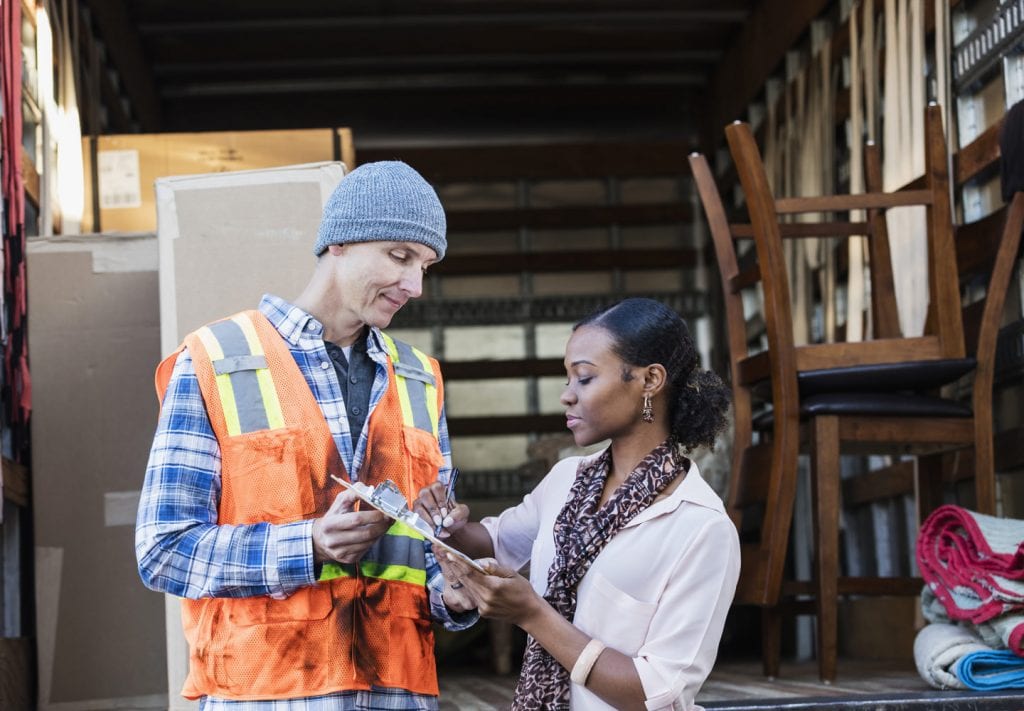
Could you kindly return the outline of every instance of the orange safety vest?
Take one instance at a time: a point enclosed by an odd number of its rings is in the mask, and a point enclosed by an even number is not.
[[[380,686],[437,696],[438,690],[426,580],[424,538],[412,529],[397,521],[357,564],[325,564],[319,582],[280,600],[268,597],[183,599],[183,627],[190,650],[190,669],[182,695],[193,700],[203,695],[242,700],[297,698]],[[157,392],[162,399],[179,352],[187,345],[222,457],[218,524],[288,523],[322,516],[342,488],[329,475],[347,476],[323,413],[282,337],[259,311],[246,311],[190,333],[180,348],[159,365],[156,376]],[[367,453],[358,480],[373,485],[390,478],[411,502],[421,489],[435,480],[443,460],[436,433],[443,394],[438,361],[384,334],[388,355],[388,390],[369,417]]]

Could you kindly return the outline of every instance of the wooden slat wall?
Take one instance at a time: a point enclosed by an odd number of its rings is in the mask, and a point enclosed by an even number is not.
[[[538,145],[402,148],[396,155],[417,168],[435,187],[498,183],[526,183],[682,178],[690,146],[682,141],[638,141],[633,142],[577,143]],[[699,251],[687,247],[631,246],[624,241],[621,245],[590,249],[490,251],[452,252],[430,271],[439,278],[475,276],[610,272],[617,269],[633,272],[699,267]],[[693,217],[692,205],[681,195],[678,200],[656,202],[634,201],[623,204],[561,205],[554,207],[525,207],[465,208],[446,206],[449,234],[472,234],[474,239],[487,240],[487,233],[506,234],[522,231],[593,230],[651,226],[691,224]],[[441,366],[446,382],[471,380],[480,381],[565,375],[561,358],[527,358],[498,360],[446,361]],[[449,417],[449,431],[454,436],[482,436],[566,432],[563,415],[521,415]],[[361,162],[395,158],[396,150],[361,149]]]

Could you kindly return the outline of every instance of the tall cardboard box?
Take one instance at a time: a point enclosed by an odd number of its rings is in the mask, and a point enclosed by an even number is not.
[[[157,180],[161,346],[164,353],[172,352],[184,335],[208,322],[257,305],[262,294],[268,292],[293,300],[305,286],[316,264],[313,249],[324,204],[346,171],[343,163],[331,162],[263,170],[168,178]],[[171,709],[194,707],[177,696],[187,672],[187,650],[181,630],[179,601],[167,596],[167,654]]]
[[[315,261],[313,250],[324,204],[345,173],[345,166],[338,161],[272,169],[158,179],[156,188],[159,219],[161,332],[164,353],[174,349],[185,334],[215,319],[257,306],[262,293],[271,292],[286,298],[295,298],[310,278]]]
[[[354,167],[355,158],[351,129],[325,129],[109,135],[84,139],[83,152],[86,191],[83,232],[152,231],[156,230],[155,181],[164,177],[261,169],[307,163],[340,160],[350,169]]]
[[[157,250],[156,235],[30,238],[27,247],[33,399],[32,434],[32,496],[36,552],[35,581],[39,705],[40,709],[165,708],[167,701],[166,648],[163,600],[141,584],[134,558],[134,524],[140,490],[157,417],[152,371],[160,356]]]

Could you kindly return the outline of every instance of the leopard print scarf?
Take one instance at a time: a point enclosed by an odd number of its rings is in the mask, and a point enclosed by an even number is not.
[[[655,499],[680,473],[689,470],[689,460],[684,458],[680,468],[673,448],[667,440],[647,455],[614,493],[604,506],[598,509],[610,467],[611,456],[609,448],[592,462],[581,462],[567,500],[554,524],[555,556],[548,574],[548,588],[544,597],[562,616],[571,621],[574,617],[577,601],[577,586],[603,548],[622,527],[651,504]],[[512,707],[514,711],[568,709],[570,697],[569,671],[563,667],[535,640],[530,636]]]

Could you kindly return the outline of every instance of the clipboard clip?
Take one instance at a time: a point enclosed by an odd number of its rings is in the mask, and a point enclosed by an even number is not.
[[[479,572],[488,574],[487,570],[474,560],[435,535],[433,526],[409,509],[407,500],[394,482],[390,480],[385,480],[374,487],[361,482],[350,482],[331,474],[331,478],[356,493],[358,497],[386,515],[406,525],[422,535],[432,543],[437,544],[455,555]]]

